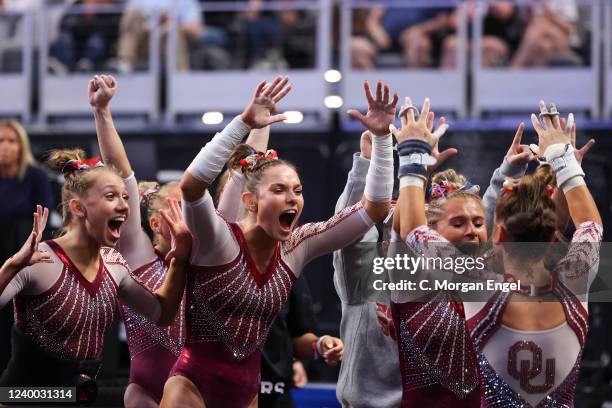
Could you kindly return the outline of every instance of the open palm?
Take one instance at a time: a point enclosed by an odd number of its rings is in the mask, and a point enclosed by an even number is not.
[[[179,260],[186,260],[189,256],[192,245],[192,236],[188,228],[183,219],[181,210],[177,200],[170,198],[168,201],[168,209],[161,210],[161,215],[163,220],[167,225],[170,231],[171,237],[171,248],[166,257],[166,261],[170,262],[172,258],[176,258]]]
[[[42,238],[44,229],[45,229],[48,217],[48,209],[41,206],[37,204],[37,209],[34,215],[33,229],[27,240],[17,253],[11,257],[10,261],[17,271],[25,267],[36,263],[45,261],[50,259],[50,256],[47,252],[39,250],[38,246]]]
[[[368,104],[368,110],[365,116],[357,110],[352,109],[347,112],[349,116],[359,121],[375,136],[383,136],[389,134],[389,127],[395,119],[396,107],[398,100],[398,95],[394,94],[393,99],[390,100],[390,90],[389,85],[385,85],[383,90],[382,82],[377,80],[376,91],[376,99],[372,95],[368,81],[364,81],[364,88]]]
[[[252,128],[257,129],[262,128],[269,125],[286,119],[285,114],[273,114],[278,108],[278,104],[290,91],[292,87],[288,82],[288,77],[278,76],[272,83],[268,84],[264,80],[259,84],[253,98],[241,115],[244,122]]]

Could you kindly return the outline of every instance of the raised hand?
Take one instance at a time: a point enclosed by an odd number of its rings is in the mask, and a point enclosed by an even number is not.
[[[521,141],[525,127],[525,123],[521,122],[516,132],[511,145],[505,157],[507,162],[512,165],[521,166],[525,165],[533,160],[537,160],[537,156],[527,145],[521,144]]]
[[[33,228],[31,233],[24,244],[16,254],[11,257],[8,261],[16,272],[27,266],[50,260],[50,255],[45,251],[41,251],[38,247],[43,235],[44,230],[47,222],[49,213],[47,208],[43,208],[41,205],[37,205],[36,211],[34,214]]]
[[[372,136],[370,132],[370,131],[365,130],[362,134],[360,140],[360,153],[361,157],[362,157],[369,160],[371,159],[372,145]]]
[[[286,77],[278,76],[272,83],[268,84],[264,80],[259,84],[256,90],[253,98],[241,115],[242,119],[247,125],[253,129],[258,129],[286,119],[284,114],[273,114],[277,109],[277,105],[290,91],[292,87],[288,82],[290,78]]]
[[[337,365],[341,361],[344,350],[344,345],[341,339],[334,337],[326,335],[321,342],[321,348],[320,352],[323,357],[326,364],[329,365]]]
[[[573,119],[573,115],[568,116],[567,124],[566,128],[562,128],[559,116],[542,115],[542,124],[538,119],[536,115],[532,113],[531,120],[533,126],[539,137],[538,149],[540,155],[544,155],[548,147],[553,144],[570,144],[572,131],[575,126]],[[541,112],[545,112],[547,111],[545,102],[541,100],[539,104]],[[552,103],[550,108],[554,107],[556,109]]]
[[[389,132],[389,127],[394,121],[398,97],[396,93],[390,101],[390,90],[389,85],[385,85],[383,90],[382,82],[377,80],[376,91],[376,100],[372,95],[368,81],[364,81],[364,88],[368,104],[368,110],[365,116],[358,111],[353,109],[349,110],[346,114],[359,121],[375,136],[386,136]]]
[[[89,102],[92,107],[100,109],[108,107],[109,104],[117,89],[117,82],[111,75],[96,75],[88,82],[88,96]]]
[[[180,261],[184,261],[187,260],[190,254],[192,246],[192,237],[190,232],[183,219],[181,210],[177,200],[172,198],[168,198],[168,208],[160,211],[163,220],[168,227],[171,235],[171,248],[165,258],[168,263],[174,258]]]
[[[449,127],[445,123],[440,126],[440,131],[432,132],[433,116],[433,112],[430,112],[431,103],[429,98],[426,98],[423,104],[422,110],[417,121],[415,118],[414,109],[406,109],[400,118],[402,127],[398,130],[394,125],[390,124],[390,129],[396,138],[398,143],[412,139],[425,141],[433,147],[439,138],[445,131]],[[412,100],[407,96],[404,103],[408,106],[412,106]]]

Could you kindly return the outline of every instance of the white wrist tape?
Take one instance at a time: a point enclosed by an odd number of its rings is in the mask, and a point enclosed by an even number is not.
[[[564,183],[563,182],[562,189],[564,193],[566,193],[577,187],[586,185],[586,183],[583,177],[581,176],[576,176],[569,179]]]
[[[582,178],[585,174],[580,165],[575,158],[574,149],[570,144],[555,144],[548,147],[544,153],[544,156],[555,172],[558,187],[565,190],[564,185],[567,181],[576,177]],[[576,186],[575,184],[572,188]]]
[[[221,171],[226,163],[232,151],[244,138],[250,131],[250,127],[243,122],[240,116],[236,116],[221,132],[217,133],[211,141],[205,145],[194,159],[187,169],[192,176],[210,185]]]
[[[413,153],[407,156],[399,156],[399,163],[400,167],[406,165],[410,165],[414,164],[426,166],[434,165],[438,161],[434,157],[426,153]]]
[[[425,184],[425,180],[422,177],[414,175],[407,175],[399,178],[400,186],[399,185],[400,190],[403,188],[412,186],[413,187],[417,187],[424,188]]]
[[[391,200],[393,188],[393,165],[392,134],[384,136],[376,136],[372,137],[372,154],[369,168],[366,177],[366,181],[364,190],[364,194],[367,199],[372,202],[386,202]]]

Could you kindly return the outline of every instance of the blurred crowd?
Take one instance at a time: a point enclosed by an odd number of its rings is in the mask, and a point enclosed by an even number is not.
[[[482,5],[485,13],[482,30],[481,59],[483,67],[536,67],[581,65],[588,63],[588,29],[580,23],[589,20],[580,14],[581,10],[575,0],[536,0],[530,5],[518,5],[508,1],[497,1]],[[352,64],[354,68],[368,69],[393,65],[402,65],[412,68],[424,68],[431,67],[452,68],[457,65],[458,35],[461,20],[459,8],[386,8],[381,6],[366,10],[359,10],[354,16],[354,30],[351,46]],[[478,5],[477,1],[467,1],[466,6],[469,37]]]
[[[172,17],[179,27],[176,43],[177,70],[198,69],[233,69],[260,68],[277,69],[312,67],[315,51],[315,14],[306,11],[294,10],[270,11],[261,6],[266,0],[234,1],[247,5],[241,11],[207,12],[197,0],[0,0],[0,11],[38,11],[47,6],[48,11],[44,17],[45,33],[49,46],[49,71],[58,74],[106,70],[128,73],[148,67],[151,34],[159,34],[161,54],[165,55]],[[3,72],[20,65],[18,55],[22,44],[21,18],[10,14],[0,15],[0,34]]]
[[[176,66],[178,70],[223,69],[269,69],[306,68],[314,66],[316,54],[316,11],[280,10],[272,11],[264,7],[267,2],[290,3],[295,0],[233,0],[246,6],[240,10],[228,11],[208,10],[197,0],[0,0],[0,10],[9,11],[40,10],[44,7],[54,11],[35,18],[44,20],[44,35],[49,45],[49,71],[57,74],[106,70],[125,73],[147,68],[149,61],[151,33],[159,34],[161,55],[165,54],[171,16],[175,17],[179,28],[176,43]],[[578,7],[577,0],[534,0],[530,6],[502,0],[484,5],[483,35],[481,45],[482,65],[486,67],[536,67],[585,65],[589,63],[590,44],[589,7]],[[367,9],[354,9],[351,45],[352,67],[360,69],[395,67],[422,68],[434,67],[451,68],[457,65],[461,18],[459,9],[448,7],[426,8],[385,8],[382,1],[380,6]],[[20,66],[19,52],[22,43],[19,17],[0,13],[0,71],[17,70]],[[471,37],[471,28],[479,2],[467,1],[467,34]],[[338,51],[337,35],[331,40]]]

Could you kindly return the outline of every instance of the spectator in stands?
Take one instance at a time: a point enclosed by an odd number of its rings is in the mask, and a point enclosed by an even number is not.
[[[316,14],[309,10],[282,10],[278,14],[282,35],[282,53],[287,62],[292,69],[307,68],[313,67],[315,62],[316,44]]]
[[[483,67],[496,67],[507,66],[509,59],[518,47],[524,27],[524,23],[520,16],[518,9],[512,2],[499,1],[495,3],[488,4],[483,23],[483,35],[481,41],[481,62]],[[450,15],[448,23],[448,30],[453,33],[445,38],[442,43],[442,53],[440,65],[445,68],[452,68],[457,67],[459,39],[457,33],[459,29],[459,10],[457,9]],[[476,9],[476,3],[471,1],[466,4],[468,22],[473,22]],[[472,51],[470,44],[467,51]]]
[[[52,71],[56,73],[66,73],[67,70],[85,72],[103,69],[108,61],[111,47],[116,43],[119,24],[119,18],[116,14],[101,11],[99,6],[115,4],[115,0],[77,0],[66,12],[61,20],[58,38],[52,44],[50,50],[51,57],[49,64]]]
[[[180,27],[177,46],[177,69],[186,71],[189,67],[189,45],[196,46],[209,42],[220,47],[226,42],[224,31],[210,27],[204,28],[199,3],[195,0],[128,0],[125,12],[121,20],[119,46],[118,52],[119,58],[118,68],[120,72],[130,72],[136,67],[137,63],[147,56],[148,50],[149,33],[156,23],[160,23],[163,37],[167,37],[168,22],[171,12],[175,15]]]
[[[446,34],[449,22],[450,9],[444,8],[393,8],[387,9],[381,6],[372,9],[365,17],[363,32],[353,38],[351,45],[353,67],[358,68],[370,69],[375,67],[375,58],[378,52],[398,52],[402,54],[405,65],[411,68],[421,68],[435,65],[435,57],[438,52],[441,40]]]
[[[25,129],[15,120],[0,121],[0,198],[0,224],[3,232],[0,241],[0,264],[17,252],[32,230],[32,215],[36,210],[36,203],[48,208],[53,208],[53,199],[50,180],[44,171],[38,167],[30,149],[30,144]],[[5,368],[10,356],[10,336],[13,319],[12,307],[5,307],[0,313],[0,372]]]
[[[270,69],[287,69],[287,64],[282,55],[281,44],[281,28],[278,15],[271,11],[265,11],[261,10],[261,6],[264,0],[248,0],[248,8],[239,15],[240,25],[244,34],[245,56],[245,65],[248,67]]]
[[[530,15],[522,41],[516,53],[513,57],[510,66],[515,68],[522,67],[541,67],[553,65],[580,65],[583,61],[573,49],[580,47],[580,39],[577,32],[578,14],[578,8],[575,0],[540,0],[538,4],[529,7],[527,11]]]

